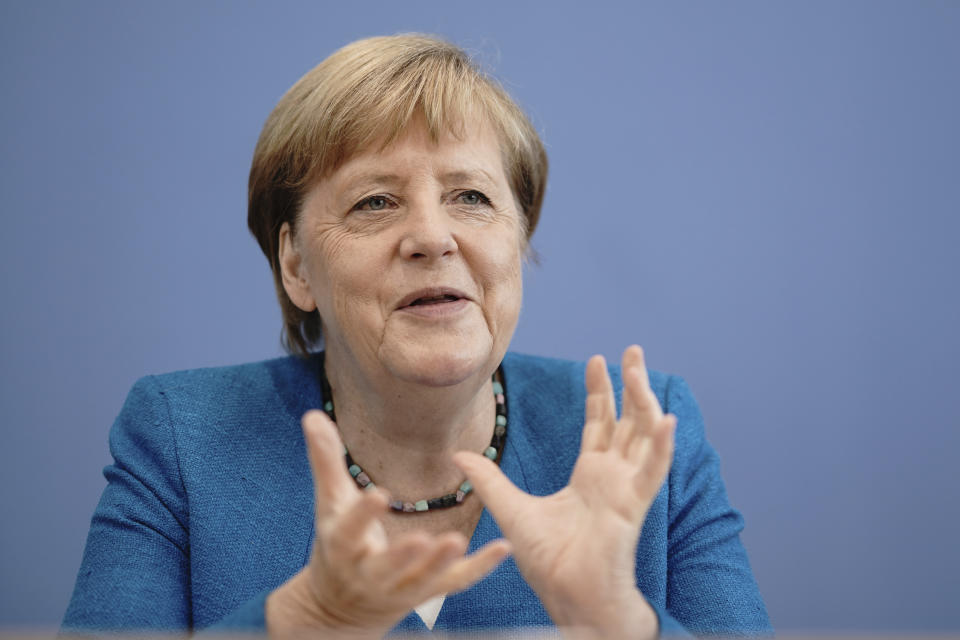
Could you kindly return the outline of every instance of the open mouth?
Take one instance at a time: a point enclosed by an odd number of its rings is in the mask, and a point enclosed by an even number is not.
[[[431,287],[412,292],[400,301],[397,307],[398,309],[420,307],[435,307],[465,301],[469,298],[463,291],[449,287]]]
[[[458,301],[460,297],[450,294],[444,294],[442,295],[423,297],[418,298],[411,302],[408,306],[413,306],[432,305]]]

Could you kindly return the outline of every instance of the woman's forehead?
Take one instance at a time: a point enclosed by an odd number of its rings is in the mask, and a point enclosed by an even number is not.
[[[388,144],[376,143],[352,155],[328,177],[340,188],[348,188],[358,183],[400,183],[425,174],[443,182],[466,180],[479,180],[497,184],[506,181],[499,138],[489,125],[478,123],[464,127],[462,132],[441,131],[437,137],[432,136],[422,122],[413,122],[394,140]]]

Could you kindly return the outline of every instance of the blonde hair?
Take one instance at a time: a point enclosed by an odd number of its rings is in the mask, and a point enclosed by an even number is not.
[[[248,185],[248,225],[270,263],[284,321],[283,344],[288,351],[305,357],[321,340],[321,322],[318,312],[304,312],[291,302],[283,286],[278,255],[279,231],[285,221],[295,233],[298,213],[306,190],[359,152],[379,142],[384,148],[397,138],[416,115],[423,115],[430,136],[436,141],[444,131],[461,136],[465,127],[479,118],[487,119],[500,137],[506,173],[523,216],[525,237],[528,241],[537,224],[544,195],[548,165],[545,149],[530,121],[497,82],[480,70],[460,48],[437,38],[419,35],[397,35],[359,40],[341,48],[303,76],[280,100],[266,121],[254,152]]]

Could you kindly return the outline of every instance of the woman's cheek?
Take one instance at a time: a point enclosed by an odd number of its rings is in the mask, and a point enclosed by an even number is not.
[[[515,325],[518,317],[522,301],[522,264],[518,248],[512,251],[507,249],[495,263],[498,268],[495,277],[495,281],[501,284],[497,287],[499,291],[497,296],[503,320],[511,326]]]

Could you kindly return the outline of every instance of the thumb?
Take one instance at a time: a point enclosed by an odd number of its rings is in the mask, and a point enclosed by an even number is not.
[[[317,515],[330,510],[333,504],[356,491],[356,485],[345,467],[343,455],[344,448],[337,429],[330,419],[322,411],[312,410],[303,415],[302,422],[308,457],[313,478]]]
[[[510,536],[512,526],[517,516],[533,498],[515,486],[496,464],[484,456],[473,452],[461,451],[453,455],[453,461],[467,476],[477,494],[494,517],[506,535]]]

